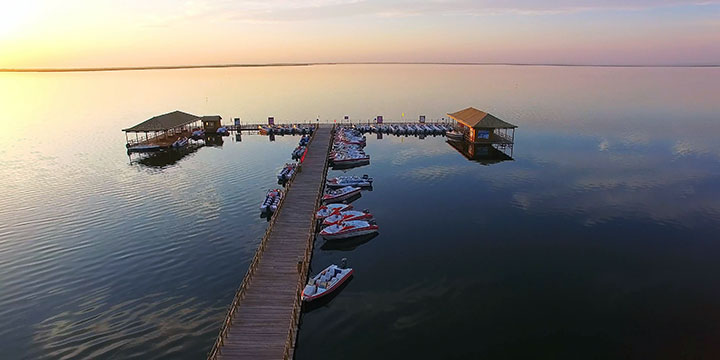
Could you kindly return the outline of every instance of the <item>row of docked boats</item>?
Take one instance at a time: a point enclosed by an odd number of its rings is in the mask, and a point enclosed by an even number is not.
[[[424,123],[410,123],[406,124],[372,124],[356,126],[356,129],[362,133],[382,133],[400,135],[433,135],[444,134],[447,132],[454,130],[454,126],[449,123],[438,123],[434,124]]]
[[[323,205],[316,213],[316,217],[322,228],[319,234],[326,240],[339,240],[352,238],[374,234],[378,232],[379,226],[374,222],[374,217],[369,210],[364,210],[360,211],[354,210],[351,204],[332,203],[334,204]]]
[[[359,130],[349,127],[338,127],[333,138],[333,145],[328,158],[330,165],[337,168],[348,168],[370,164],[370,157],[363,151],[366,144],[366,139]]]
[[[314,125],[307,124],[303,124],[291,125],[272,125],[260,126],[258,130],[260,134],[265,135],[280,135],[311,134],[316,130]]]
[[[359,198],[363,189],[371,189],[373,184],[373,178],[366,174],[361,176],[340,176],[326,179],[326,191],[322,198],[323,205],[318,209],[315,215],[321,229],[319,235],[327,241],[334,242],[340,242],[345,239],[359,239],[364,237],[376,235],[379,229],[370,210],[354,210],[351,202]],[[363,151],[367,141],[359,129],[341,126],[336,129],[333,140],[333,146],[329,155],[328,162],[336,168],[341,167],[347,168],[369,164],[369,156]],[[348,267],[344,258],[341,265],[332,264],[314,276],[310,278],[301,295],[302,301],[309,302],[332,293],[353,276],[354,270]]]
[[[267,191],[265,199],[260,207],[261,211],[261,215],[271,215],[276,211],[282,198],[284,193],[282,189],[271,189]],[[286,163],[277,176],[278,184],[285,185],[293,176],[297,172],[299,164],[295,162],[290,163]],[[292,160],[300,159],[307,150],[307,145],[309,145],[310,137],[309,135],[305,135],[300,139],[298,148],[293,151],[292,156]]]
[[[324,205],[319,208],[315,215],[321,227],[319,234],[327,241],[339,241],[370,236],[378,233],[379,227],[374,220],[373,214],[368,210],[355,210],[349,202],[358,198],[362,189],[371,187],[373,179],[367,175],[361,176],[342,176],[326,179],[326,185],[329,189],[323,197]],[[301,301],[310,302],[331,294],[337,290],[354,275],[354,269],[347,267],[347,259],[342,259],[341,265],[331,264],[316,275],[310,277],[301,295]]]

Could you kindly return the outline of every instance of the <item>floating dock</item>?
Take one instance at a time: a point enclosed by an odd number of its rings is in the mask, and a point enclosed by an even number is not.
[[[323,125],[314,132],[304,160],[300,169],[289,182],[285,195],[269,224],[223,322],[217,339],[208,355],[208,359],[292,359],[301,307],[300,296],[306,282],[315,235],[315,214],[320,202],[327,172],[327,159],[332,139],[333,125]]]

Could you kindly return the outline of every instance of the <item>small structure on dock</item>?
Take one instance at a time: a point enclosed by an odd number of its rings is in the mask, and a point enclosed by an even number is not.
[[[182,137],[189,137],[193,128],[200,124],[200,117],[180,111],[175,111],[168,113],[156,116],[132,127],[121,130],[126,134],[126,145],[127,149],[152,150],[170,147],[177,140]],[[127,136],[131,133],[135,133],[135,140]]]
[[[514,133],[517,126],[504,121],[486,112],[470,107],[454,113],[448,113],[449,117],[455,120],[459,129],[465,136],[465,140],[471,143],[478,144],[514,144]]]
[[[214,115],[210,116],[203,116],[199,119],[202,121],[203,129],[206,133],[216,133],[218,128],[222,127],[221,121],[222,117],[218,115]]]

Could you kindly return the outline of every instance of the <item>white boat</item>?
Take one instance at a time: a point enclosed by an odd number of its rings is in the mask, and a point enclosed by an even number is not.
[[[344,222],[358,220],[369,220],[373,218],[373,215],[367,210],[361,211],[349,210],[333,214],[325,218],[322,223],[323,226],[329,226],[337,224]]]
[[[301,159],[304,154],[307,148],[304,146],[298,146],[292,153],[292,159]]]
[[[282,198],[283,194],[281,190],[279,190],[273,200],[269,207],[269,209],[272,213],[273,212],[277,211],[280,201]]]
[[[361,193],[361,188],[357,187],[347,186],[342,188],[335,190],[328,191],[323,197],[323,202],[328,203],[333,203],[340,202]]]
[[[367,221],[359,220],[352,221],[348,221],[326,227],[319,234],[326,240],[334,240],[343,239],[372,234],[378,232],[379,228],[376,224]]]
[[[324,218],[333,214],[342,212],[343,211],[351,210],[354,206],[347,204],[328,204],[320,207],[316,213],[316,217],[319,219],[324,219]]]
[[[195,139],[199,139],[203,137],[205,134],[205,132],[203,130],[199,129],[198,130],[194,130],[191,135],[191,138]]]
[[[299,142],[299,146],[307,146],[309,142],[310,138],[311,137],[307,135],[303,135]]]
[[[150,144],[152,145],[137,145],[128,147],[128,151],[131,152],[149,152],[158,151],[162,148],[158,145]]]
[[[338,166],[347,166],[362,165],[369,164],[370,158],[368,155],[356,153],[357,154],[335,154],[332,159],[333,165]]]
[[[464,134],[460,133],[461,132],[449,131],[451,132],[446,132],[445,136],[449,139],[447,140],[456,141],[460,141],[464,139]]]
[[[318,274],[310,278],[302,293],[301,297],[302,301],[309,302],[329,294],[336,290],[353,275],[353,269],[351,268],[342,267],[332,264]]]
[[[282,197],[282,191],[279,189],[273,189],[267,191],[266,197],[261,206],[260,205],[260,209],[264,214],[264,212],[275,211],[277,208],[277,202],[275,204],[276,198],[278,203],[280,198]]]
[[[180,137],[182,138],[178,138],[171,146],[174,148],[179,148],[184,147],[188,145],[188,138],[186,137]]]
[[[362,187],[372,187],[373,178],[366,175],[361,176],[341,176],[327,179],[326,183],[328,187],[335,188],[343,187],[347,186]]]
[[[279,181],[288,181],[292,176],[295,172],[296,168],[296,164],[294,163],[287,163],[277,176]]]

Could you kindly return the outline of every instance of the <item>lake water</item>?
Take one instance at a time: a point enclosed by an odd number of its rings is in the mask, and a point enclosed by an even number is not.
[[[303,313],[296,359],[581,358],[717,358],[720,354],[720,242],[720,103],[720,68],[566,68],[560,67],[351,65],[284,68],[253,68],[58,74],[0,74],[0,179],[0,357],[16,359],[197,359],[205,356],[267,224],[257,211],[266,189],[276,186],[276,173],[289,158],[299,137],[225,137],[223,143],[174,158],[134,161],[125,154],[123,129],[158,114],[175,110],[258,123],[273,115],[280,122],[352,119],[412,120],[423,114],[434,120],[471,105],[518,125],[511,159],[470,161],[441,137],[417,138],[367,135],[371,165],[346,172],[374,176],[376,185],[353,204],[374,212],[381,234],[367,242],[335,245],[316,240],[312,266],[313,273],[346,256],[357,274],[340,293]]]

